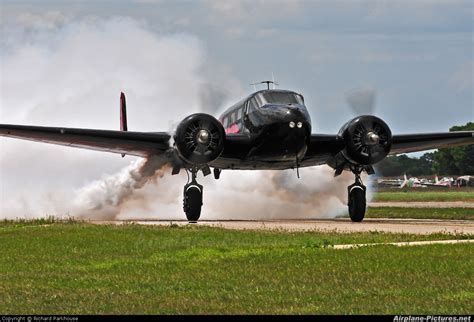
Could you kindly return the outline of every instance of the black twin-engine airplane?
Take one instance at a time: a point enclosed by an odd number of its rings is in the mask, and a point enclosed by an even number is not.
[[[197,172],[202,171],[204,175],[210,174],[212,167],[215,179],[219,179],[222,170],[283,170],[327,164],[335,170],[335,177],[345,170],[355,174],[355,182],[348,187],[348,209],[351,220],[358,222],[363,220],[366,208],[366,189],[359,175],[364,171],[370,174],[374,173],[373,165],[390,155],[474,143],[474,131],[420,134],[392,135],[390,128],[382,119],[372,115],[357,116],[343,125],[338,134],[312,134],[311,120],[302,95],[292,91],[270,89],[270,81],[263,81],[268,85],[268,89],[258,91],[246,97],[228,109],[217,119],[208,114],[200,113],[190,115],[179,124],[174,134],[174,145],[170,144],[171,135],[163,132],[132,132],[127,129],[125,95],[121,94],[120,103],[121,131],[0,124],[0,135],[16,138],[142,157],[165,156],[173,166],[172,174],[177,174],[182,168],[192,173],[192,180],[185,185],[183,207],[188,221],[197,221],[201,214],[203,187],[196,182]]]

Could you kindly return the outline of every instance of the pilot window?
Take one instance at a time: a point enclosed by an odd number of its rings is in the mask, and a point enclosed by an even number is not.
[[[293,93],[271,91],[273,92],[267,92],[262,94],[264,98],[267,103],[286,104],[299,104],[303,105],[304,103],[302,98],[300,95]]]
[[[256,102],[256,106],[257,108],[262,106],[266,104],[265,98],[264,98],[262,94],[258,94],[254,96],[254,98]]]
[[[240,120],[242,117],[242,110],[240,107],[237,112],[237,120]]]
[[[258,107],[255,97],[253,97],[249,102],[249,108],[248,113],[251,113],[257,109]]]

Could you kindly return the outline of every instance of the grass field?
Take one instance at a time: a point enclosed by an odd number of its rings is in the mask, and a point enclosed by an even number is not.
[[[401,191],[379,192],[375,193],[372,201],[379,202],[384,202],[401,201],[405,202],[410,201],[421,201],[419,202],[428,201],[434,201],[438,202],[447,201],[469,201],[474,202],[474,191],[432,191],[410,190],[405,191]]]
[[[474,220],[474,208],[412,208],[390,207],[369,207],[366,214],[366,218],[400,218],[423,219],[446,219],[469,220]]]
[[[103,226],[80,223],[56,223],[44,222],[0,222],[0,314],[157,313],[359,313],[412,314],[470,314],[474,308],[474,259],[472,255],[473,246],[468,244],[407,247],[378,246],[344,250],[335,250],[324,246],[334,244],[462,238],[473,236],[428,235],[424,236],[372,233],[350,234],[234,231],[198,226],[183,226],[155,227],[134,225],[116,226]]]

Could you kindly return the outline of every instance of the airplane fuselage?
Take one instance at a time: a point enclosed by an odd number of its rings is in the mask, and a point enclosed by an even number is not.
[[[246,160],[257,160],[271,162],[284,162],[296,166],[299,160],[303,159],[307,149],[311,132],[311,118],[304,104],[303,96],[294,92],[278,90],[263,90],[253,94],[231,107],[218,118],[224,127],[227,136],[247,136],[252,142],[252,149],[247,152]]]

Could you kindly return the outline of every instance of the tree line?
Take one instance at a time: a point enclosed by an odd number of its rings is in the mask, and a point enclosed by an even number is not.
[[[469,145],[465,146],[440,149],[434,152],[429,152],[424,154],[419,158],[410,157],[404,154],[396,156],[389,156],[375,166],[376,172],[382,176],[401,176],[406,173],[409,176],[450,175],[448,176],[470,175],[474,175],[474,145]],[[469,122],[465,125],[451,127],[450,131],[474,130],[474,122]]]

